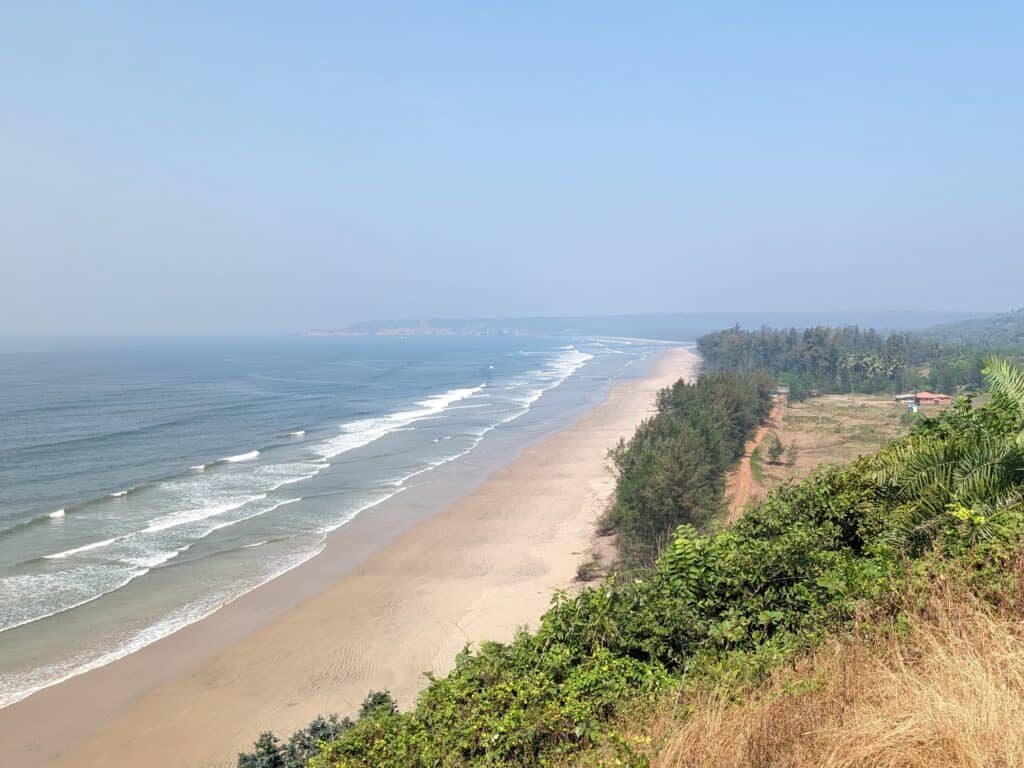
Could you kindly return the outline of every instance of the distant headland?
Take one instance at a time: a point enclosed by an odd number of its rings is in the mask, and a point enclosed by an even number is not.
[[[804,328],[817,325],[839,326],[850,325],[897,331],[921,330],[937,324],[962,321],[992,314],[943,311],[876,311],[852,310],[819,312],[745,312],[637,314],[560,317],[482,318],[410,318],[391,320],[360,321],[335,329],[311,329],[302,334],[308,336],[545,336],[611,336],[684,341],[691,341],[712,330],[735,326],[753,330],[763,326]]]

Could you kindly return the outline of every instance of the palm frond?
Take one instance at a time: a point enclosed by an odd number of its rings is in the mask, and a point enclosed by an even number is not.
[[[946,512],[946,500],[934,493],[895,508],[886,535],[891,542],[901,549],[913,552],[919,552],[927,548],[941,531],[942,522]]]
[[[970,506],[977,503],[990,503],[1015,482],[1012,458],[1016,453],[1014,445],[1010,441],[984,434],[979,440],[963,450],[954,472],[953,481],[953,492],[956,497]]]
[[[928,488],[936,487],[945,488],[947,493],[951,493],[959,458],[956,448],[948,441],[931,437],[915,436],[895,444],[881,454],[878,459],[878,468],[875,473],[875,481],[895,488],[904,496],[916,496]]]
[[[989,357],[984,360],[985,367],[982,372],[988,382],[993,398],[993,402],[996,407],[1010,414],[1015,418],[1018,425],[1024,424],[1024,370],[1013,365],[1006,359],[995,357]]]

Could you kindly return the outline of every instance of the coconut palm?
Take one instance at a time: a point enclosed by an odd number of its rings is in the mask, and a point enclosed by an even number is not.
[[[879,455],[875,477],[890,500],[896,502],[895,516],[889,521],[892,538],[902,547],[916,552],[929,545],[951,515],[971,525],[979,539],[999,535],[1001,525],[999,512],[1022,505],[1021,485],[1024,480],[1024,373],[1003,359],[986,359],[984,373],[992,395],[992,402],[983,409],[972,409],[968,402],[961,402],[942,417],[921,430],[895,443]]]

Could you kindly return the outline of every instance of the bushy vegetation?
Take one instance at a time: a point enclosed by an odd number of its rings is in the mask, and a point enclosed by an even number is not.
[[[305,768],[309,760],[317,754],[323,744],[334,740],[353,727],[354,723],[349,717],[339,719],[335,714],[326,718],[318,715],[306,728],[296,731],[286,743],[282,743],[272,732],[263,732],[254,744],[251,752],[238,754],[237,768]],[[393,715],[397,713],[398,708],[390,694],[385,691],[369,692],[363,703],[358,716],[359,720],[381,713]]]
[[[610,453],[618,473],[615,503],[604,519],[604,527],[618,531],[620,560],[627,569],[652,565],[679,525],[687,522],[699,527],[720,513],[726,470],[743,455],[746,440],[770,411],[774,380],[765,374],[707,373],[691,384],[681,380],[659,394],[656,415],[642,423],[628,442],[623,441]]]
[[[845,467],[826,467],[802,482],[779,487],[729,529],[703,536],[690,522],[679,526],[652,567],[628,577],[621,574],[572,598],[559,594],[535,633],[520,632],[510,644],[484,643],[478,650],[464,649],[450,675],[432,680],[410,712],[374,708],[332,740],[309,763],[315,768],[426,768],[432,766],[540,766],[577,762],[583,765],[647,765],[643,750],[616,728],[622,717],[675,691],[681,696],[699,686],[766,679],[773,669],[836,630],[850,626],[868,605],[875,616],[900,612],[907,581],[955,562],[981,585],[999,583],[1024,527],[1024,374],[996,360],[987,369],[994,398],[979,410],[966,401],[935,418],[923,419],[912,435]],[[677,386],[663,394],[655,420],[672,411],[672,402],[698,397],[700,386]],[[623,497],[642,497],[644,488],[632,465],[619,481],[638,485]],[[630,507],[634,514],[666,514],[658,505]],[[645,437],[619,451],[644,456]],[[726,457],[736,447],[725,438],[714,444]],[[657,494],[672,486],[667,476]]]
[[[852,326],[841,328],[812,327],[802,331],[796,329],[745,331],[738,327],[705,335],[698,340],[698,348],[705,359],[707,370],[770,371],[791,388],[791,399],[802,400],[813,391],[824,393],[871,393],[905,391],[916,386],[953,394],[959,391],[976,391],[984,385],[984,355],[977,340],[966,343],[953,336],[902,333],[884,334]],[[997,349],[1014,358],[1024,354],[1024,338],[1005,334],[992,325],[993,343],[983,346],[989,350]]]
[[[651,749],[652,768],[822,768],[863,768],[881,766],[944,768],[1024,767],[1024,733],[1020,716],[1024,709],[1024,620],[1024,551],[1018,550],[1001,593],[981,598],[954,562],[936,578],[921,578],[909,584],[898,616],[864,623],[852,632],[831,638],[812,651],[775,670],[770,679],[739,689],[701,689],[689,697],[687,718],[672,717],[669,707],[662,707],[634,724],[638,732],[658,734],[658,749]]]

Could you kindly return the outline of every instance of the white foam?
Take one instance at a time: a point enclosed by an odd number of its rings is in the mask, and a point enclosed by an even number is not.
[[[594,358],[592,354],[582,352],[572,345],[561,348],[564,352],[546,368],[536,372],[536,377],[544,383],[527,391],[524,395],[513,399],[521,408],[501,419],[497,424],[506,424],[521,417],[528,412],[534,403],[546,392],[560,385],[572,375],[588,361]],[[505,389],[516,389],[516,384],[523,385],[527,382],[518,380]]]
[[[60,614],[78,607],[87,604],[123,587],[139,576],[143,575],[148,571],[140,570],[127,573],[128,575],[109,587],[89,596],[45,613],[32,616],[11,622],[0,619],[0,632],[12,629]],[[37,593],[43,590],[49,590],[58,589],[67,585],[66,581],[61,580],[63,574],[39,574],[35,575],[18,576],[0,580],[0,587],[7,593],[18,593],[17,587],[12,587],[11,583],[21,582],[30,584],[26,591],[30,593]],[[0,699],[0,708],[7,705]]]
[[[195,471],[202,472],[207,468],[207,465],[203,464],[198,464],[200,465],[194,465],[189,468]]]
[[[148,556],[128,559],[125,561],[134,566],[148,570],[161,565],[176,557],[181,553],[187,550],[192,544],[188,544],[172,551],[159,552]]]
[[[282,501],[256,513],[233,520],[221,522],[214,525],[211,528],[201,539],[215,531],[223,529],[257,517],[260,517],[281,507],[301,501],[301,497],[288,499]]]
[[[222,592],[184,607],[144,629],[113,650],[68,659],[54,668],[33,670],[33,677],[0,685],[0,708],[14,702],[35,691],[122,657],[207,615],[239,595]],[[457,388],[416,402],[415,407],[380,417],[359,420],[341,425],[341,434],[316,446],[319,464],[305,470],[302,476],[280,480],[280,475],[273,479],[276,488],[311,477],[333,456],[368,444],[396,430],[407,429],[416,421],[438,417],[455,403],[479,394],[485,385]],[[445,456],[398,480],[397,487],[369,499],[328,527],[328,531],[341,527],[362,512],[401,492],[407,480],[467,454],[479,444],[484,434],[499,424],[521,416],[546,391],[560,384],[593,357],[570,346],[533,376],[533,387],[525,381],[515,383],[529,387],[522,397],[512,399],[520,407],[510,416],[478,432],[465,450]],[[235,487],[232,499],[218,499],[218,503],[193,501],[194,508],[150,520],[147,527],[130,535],[133,543],[137,535],[156,532],[223,515],[222,519],[209,521],[190,533],[190,538],[197,532],[201,538],[216,530],[239,523],[302,499],[288,499],[264,509],[262,504],[243,511],[241,517],[227,513],[266,498],[266,492],[242,498]],[[126,574],[129,581],[170,560],[195,542],[191,541],[187,546],[161,552],[135,551],[136,557],[126,560],[139,569]],[[323,540],[317,546],[273,564],[262,584],[316,555],[323,547]],[[114,543],[118,537],[58,553],[49,558],[67,557]],[[255,450],[220,460],[229,463],[251,461],[261,455]],[[243,546],[249,548],[263,546],[270,539]],[[211,465],[199,465],[191,468],[200,473]],[[304,437],[304,429],[289,433],[295,437]],[[214,472],[205,479],[233,474]],[[89,602],[103,595],[94,595],[81,602]],[[240,592],[254,588],[246,584]],[[440,440],[449,440],[453,435],[446,435]]]
[[[101,541],[96,542],[78,547],[54,554],[44,556],[44,559],[62,559],[80,553],[89,551],[108,546],[119,540],[120,537],[115,537]]]
[[[493,425],[475,434],[475,438],[469,447],[464,450],[459,452],[428,463],[425,467],[407,474],[390,482],[390,484],[394,487],[404,490],[406,482],[411,479],[466,455],[479,445],[484,435],[498,425]]]
[[[220,460],[229,463],[234,463],[253,460],[257,458],[260,454],[259,450],[254,450],[245,453],[226,457]]]
[[[451,462],[468,454],[478,446],[486,434],[499,426],[514,420],[528,412],[533,403],[537,401],[543,393],[559,385],[592,358],[591,354],[581,352],[573,346],[562,347],[564,353],[554,360],[549,368],[538,372],[537,377],[548,382],[545,386],[537,387],[529,391],[525,397],[516,400],[522,407],[511,414],[490,425],[473,433],[474,438],[470,446],[464,450],[431,462],[426,466],[392,481],[391,486],[403,490],[407,481],[430,470]],[[451,439],[453,434],[433,439],[433,443]],[[524,380],[516,380],[519,385],[526,384]],[[466,405],[456,406],[456,408],[473,407]],[[520,354],[533,354],[524,352]]]
[[[349,522],[361,513],[388,500],[404,490],[405,489],[396,486],[396,490],[382,494],[368,501],[361,506],[347,513],[344,518],[328,526],[323,529],[324,534],[331,533]]]
[[[297,430],[295,431],[289,432],[289,436],[296,437],[301,437],[305,435],[305,430]]]
[[[120,491],[109,494],[109,498],[118,498],[126,496],[132,489],[126,489]]]
[[[223,504],[187,510],[151,520],[148,526],[140,533],[149,533],[161,531],[227,513],[253,502],[266,498],[266,494],[263,493]]]
[[[454,403],[472,396],[482,391],[485,385],[473,387],[453,389],[446,392],[417,402],[418,409],[398,412],[385,416],[359,420],[342,425],[342,434],[323,443],[316,449],[318,454],[324,458],[330,458],[369,444],[393,432],[407,427],[417,421],[435,416],[443,412]]]
[[[0,681],[0,708],[4,708],[21,700],[40,690],[53,686],[71,678],[125,657],[185,627],[210,615],[223,606],[232,602],[248,592],[258,588],[309,560],[323,550],[325,538],[321,538],[314,548],[277,561],[269,574],[260,581],[233,594],[222,592],[184,606],[133,635],[115,649],[90,657],[84,654],[64,660],[55,666],[33,670],[21,680],[13,679]]]
[[[315,477],[326,465],[316,465],[317,468],[311,473],[286,479],[270,487],[267,491],[275,491],[285,486]]]
[[[301,501],[301,497],[291,499],[287,499],[255,512],[236,519],[232,519],[213,524],[195,538],[177,549],[160,551],[142,557],[128,558],[125,562],[140,568],[151,569],[162,565],[188,550],[196,544],[214,532],[264,515],[284,506]]]
[[[49,513],[48,517],[52,519],[61,519],[65,517],[65,509],[62,508],[50,513]]]

